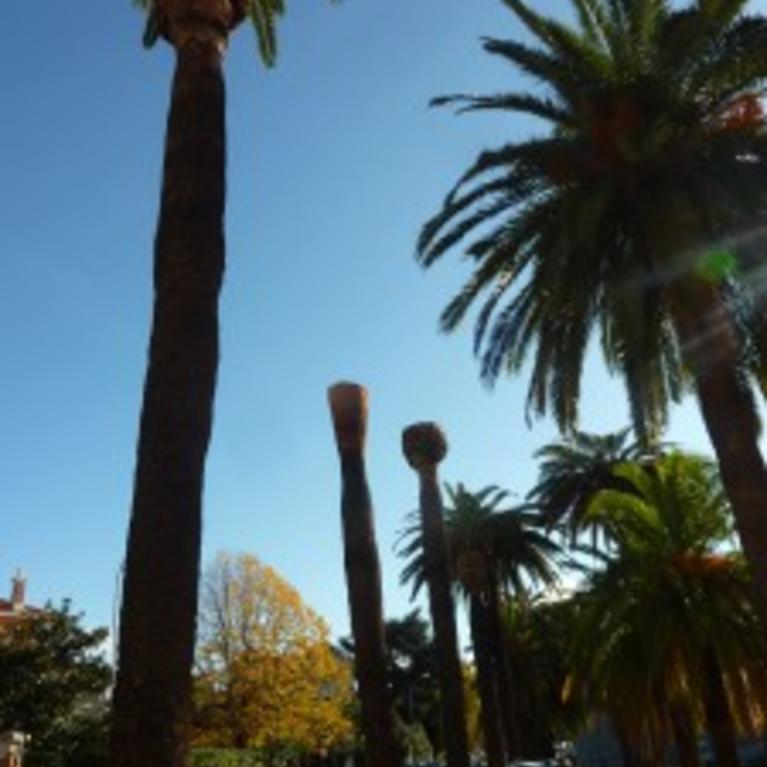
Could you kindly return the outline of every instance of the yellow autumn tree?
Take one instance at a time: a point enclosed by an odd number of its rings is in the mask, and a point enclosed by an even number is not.
[[[202,580],[196,684],[196,745],[258,749],[271,753],[323,754],[352,740],[353,729],[349,714],[353,691],[350,665],[330,644],[328,627],[319,615],[303,603],[299,593],[273,569],[249,554],[237,555],[220,553],[206,571]]]

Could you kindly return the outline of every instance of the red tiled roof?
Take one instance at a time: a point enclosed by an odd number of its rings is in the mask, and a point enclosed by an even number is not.
[[[36,615],[44,612],[39,608],[33,607],[25,605],[21,610],[14,611],[12,602],[6,600],[0,599],[0,628],[10,625],[25,617]]]

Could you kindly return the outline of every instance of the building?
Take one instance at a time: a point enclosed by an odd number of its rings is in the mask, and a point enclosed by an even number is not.
[[[0,598],[0,632],[14,624],[24,617],[41,612],[38,608],[30,606],[26,603],[26,581],[21,572],[17,571],[16,575],[12,578],[10,596],[8,600]],[[21,767],[24,749],[27,739],[22,733],[14,732],[0,733],[0,767]]]
[[[0,598],[0,630],[18,621],[21,617],[40,612],[39,608],[33,607],[26,603],[26,580],[22,575],[21,571],[17,571],[16,575],[12,578],[10,596],[8,600]]]

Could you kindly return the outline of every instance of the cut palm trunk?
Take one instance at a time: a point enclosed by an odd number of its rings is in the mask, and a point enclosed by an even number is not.
[[[356,384],[341,383],[330,388],[329,397],[341,467],[342,489],[341,511],[348,596],[355,652],[355,673],[361,705],[367,767],[396,767],[402,763],[402,756],[394,735],[394,720],[387,668],[380,566],[375,534],[372,503],[366,475],[364,452],[367,423],[367,391]]]
[[[447,444],[443,433],[434,423],[424,423],[411,426],[403,431],[403,450],[408,463],[418,474],[420,486],[420,506],[426,578],[428,588],[430,609],[439,664],[438,677],[440,687],[442,723],[448,767],[469,767],[469,755],[462,671],[459,658],[454,603],[451,591],[451,575],[449,569],[443,505],[437,477],[437,467],[447,453]]]
[[[114,767],[183,767],[186,757],[197,605],[204,465],[210,436],[218,356],[218,300],[224,267],[225,143],[225,95],[222,62],[230,20],[225,16],[230,3],[212,3],[212,16],[206,16],[201,3],[191,23],[182,3],[168,2],[168,36],[177,53],[166,139],[161,206],[155,244],[155,290],[153,320],[142,411],[120,621],[118,666],[113,704],[110,764]]]

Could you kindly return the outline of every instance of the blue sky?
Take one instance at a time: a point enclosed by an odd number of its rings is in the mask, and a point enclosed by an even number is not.
[[[408,594],[397,586],[399,565],[391,550],[404,514],[416,506],[416,481],[400,455],[400,429],[417,419],[441,421],[452,443],[443,478],[476,487],[495,482],[523,494],[535,478],[534,449],[556,435],[550,422],[524,423],[524,381],[502,381],[492,393],[479,384],[468,329],[449,338],[436,333],[436,314],[467,273],[456,257],[424,275],[412,261],[413,244],[419,227],[478,149],[536,129],[534,123],[491,116],[460,117],[426,108],[430,97],[456,91],[490,92],[517,84],[515,72],[480,52],[480,35],[513,36],[519,27],[497,0],[350,0],[334,7],[316,0],[295,1],[282,28],[279,66],[264,72],[249,28],[237,32],[228,60],[229,104],[228,271],[222,302],[223,353],[205,500],[205,558],[222,548],[253,552],[278,569],[341,634],[348,628],[340,537],[338,469],[325,398],[326,386],[341,378],[364,382],[371,391],[370,477],[376,506],[388,614],[405,612]],[[0,592],[17,565],[29,573],[31,598],[38,602],[70,596],[92,624],[111,623],[118,566],[123,556],[150,311],[152,242],[172,57],[165,45],[147,53],[140,48],[141,17],[127,2],[76,0],[33,8],[25,2],[3,8],[6,37],[0,51],[0,91],[5,95],[0,135],[0,326],[3,332],[0,456]],[[591,430],[617,429],[627,421],[623,391],[592,359],[584,385],[582,427]],[[697,450],[710,450],[693,402],[676,411],[669,437]],[[562,0],[549,0],[536,5],[554,12]]]

